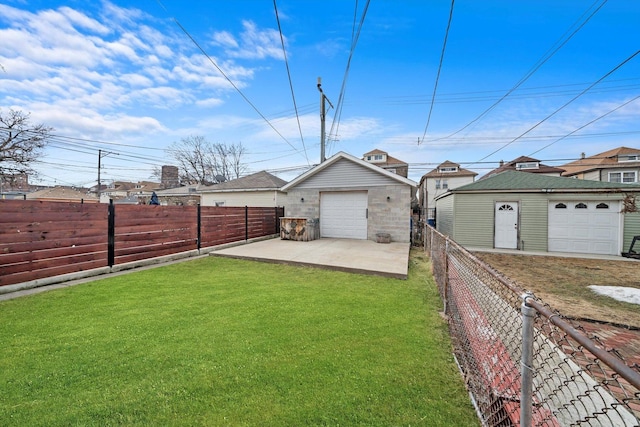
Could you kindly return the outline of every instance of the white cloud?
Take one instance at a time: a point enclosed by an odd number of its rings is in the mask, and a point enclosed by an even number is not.
[[[213,33],[213,43],[224,48],[227,55],[234,58],[251,59],[259,59],[272,58],[282,60],[284,57],[279,31],[272,29],[259,29],[255,23],[251,21],[243,21],[243,30],[239,37],[241,42],[238,42],[234,36],[225,31]]]
[[[213,40],[215,44],[229,49],[234,49],[239,47],[238,43],[235,39],[232,34],[226,31],[219,32],[215,32],[213,36]]]

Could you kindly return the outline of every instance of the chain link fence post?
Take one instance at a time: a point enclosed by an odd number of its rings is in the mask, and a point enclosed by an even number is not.
[[[533,347],[534,337],[535,309],[527,305],[527,300],[534,297],[530,292],[525,292],[522,296],[521,312],[523,316],[522,325],[522,343],[521,366],[521,386],[520,409],[520,427],[531,427],[532,419],[532,414],[533,370]]]

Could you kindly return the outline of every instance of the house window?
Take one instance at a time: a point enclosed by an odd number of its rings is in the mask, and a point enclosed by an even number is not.
[[[374,160],[383,160],[383,155],[379,154],[375,154],[377,155],[374,155]]]
[[[448,189],[448,183],[446,179],[445,179],[443,180],[442,181],[442,188],[444,189]]]
[[[372,157],[373,156],[368,155],[370,156],[367,156],[366,160],[369,161],[371,161]]]
[[[637,181],[637,171],[624,171],[622,172],[609,172],[609,182],[624,183],[633,183]]]
[[[629,154],[631,155],[618,156],[618,162],[631,162],[640,160],[640,155],[636,154]]]
[[[514,210],[512,206],[507,204],[500,206],[499,211],[512,211]]]
[[[440,169],[439,167],[439,172],[444,173],[457,172],[458,170],[458,168],[456,167],[441,167]]]
[[[567,208],[566,204],[562,203],[559,203],[555,205],[555,208],[558,209],[565,209]]]
[[[516,168],[517,170],[528,169],[538,169],[539,167],[539,163],[537,162],[523,162],[521,163],[516,163]]]
[[[609,205],[605,203],[599,203],[596,207],[596,209],[609,209]]]
[[[587,209],[587,205],[583,203],[579,203],[575,205],[575,209]]]
[[[440,179],[436,179],[435,182],[435,187],[436,189],[440,189],[441,187],[441,181]]]

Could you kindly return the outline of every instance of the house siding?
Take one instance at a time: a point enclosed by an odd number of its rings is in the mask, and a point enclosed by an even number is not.
[[[450,195],[436,201],[436,229],[443,234],[453,237],[454,233],[453,222],[453,211],[455,195]]]
[[[340,189],[358,187],[383,186],[397,183],[393,179],[354,163],[344,159],[340,159],[330,167],[308,178],[295,187],[297,189],[318,189],[329,188]]]
[[[215,206],[215,202],[224,202],[224,206],[239,206],[262,207],[283,206],[282,200],[285,194],[278,191],[272,190],[266,191],[229,192],[212,192],[202,193],[201,198],[201,204],[204,206]]]
[[[533,251],[541,251],[546,252],[548,248],[548,207],[549,201],[547,196],[543,194],[520,194],[519,199],[520,203],[519,242],[518,246],[520,250]]]
[[[495,199],[489,195],[483,194],[457,194],[455,200],[453,214],[454,216],[455,232],[452,236],[456,242],[464,246],[479,247],[493,247],[494,211],[494,207]],[[516,201],[508,194],[500,197],[500,200],[507,201]]]
[[[631,244],[632,240],[634,236],[640,236],[640,213],[636,212],[637,213],[628,213],[624,214],[624,224],[623,243],[623,247],[622,251],[627,252]],[[634,247],[634,252],[640,252],[640,243],[636,243]]]

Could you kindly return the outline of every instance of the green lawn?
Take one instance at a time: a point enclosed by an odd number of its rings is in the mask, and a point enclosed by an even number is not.
[[[210,257],[142,271],[0,303],[0,424],[17,426],[94,425],[292,425],[380,425],[471,426],[479,424],[452,358],[446,324],[439,315],[440,301],[426,262],[417,251],[412,257],[409,279],[405,281],[369,276]]]

